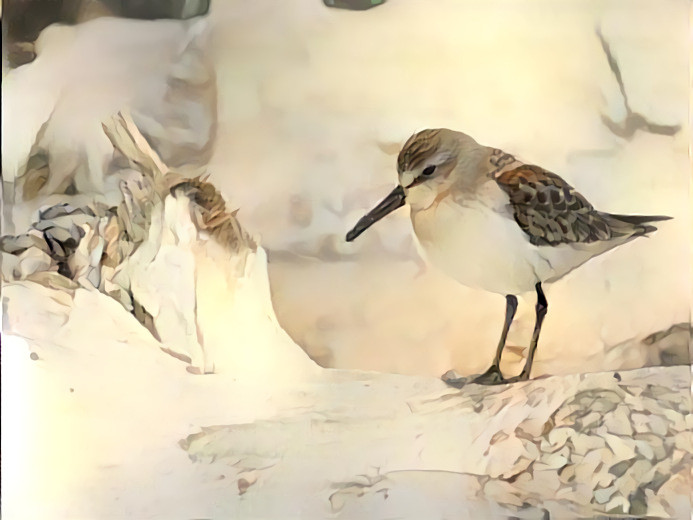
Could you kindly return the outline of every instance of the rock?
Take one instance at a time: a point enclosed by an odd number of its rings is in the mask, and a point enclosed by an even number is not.
[[[623,438],[612,434],[606,434],[604,438],[608,446],[614,454],[617,461],[628,460],[635,457],[635,450],[630,440],[630,442]]]
[[[681,450],[685,453],[693,453],[693,431],[686,431],[676,435],[675,439],[674,444],[677,449]]]
[[[587,452],[604,448],[606,445],[605,439],[601,436],[582,433],[573,429],[566,428],[570,434],[570,439],[573,446],[573,450],[575,454],[584,456]]]
[[[323,0],[324,4],[329,7],[333,7],[342,9],[355,10],[359,11],[366,10],[376,7],[385,3],[386,0]]]
[[[605,504],[617,490],[616,486],[612,486],[610,487],[601,489],[594,491],[594,497],[595,501],[599,504]]]
[[[678,323],[663,331],[656,332],[643,339],[643,343],[648,346],[651,350],[659,353],[659,360],[655,360],[653,364],[657,363],[657,361],[666,366],[685,364],[691,364],[689,345],[691,344],[693,331],[690,323]]]
[[[650,445],[650,444],[644,441],[640,441],[636,440],[635,443],[635,449],[638,454],[646,459],[652,460],[655,457],[653,448]]]
[[[617,496],[607,503],[605,507],[606,513],[611,514],[623,514],[628,512],[629,506],[628,500],[624,497],[621,496]]]
[[[668,431],[668,421],[664,417],[657,415],[649,415],[648,418],[648,425],[651,431],[656,434],[661,436],[665,436]]]
[[[538,470],[547,470],[551,469],[556,470],[561,468],[566,465],[569,461],[568,457],[555,453],[553,453],[547,456],[541,458],[541,463],[535,464],[535,468]]]
[[[637,433],[643,433],[649,431],[648,424],[648,416],[644,414],[640,413],[632,413],[631,416],[631,420],[634,428]]]
[[[10,68],[15,68],[31,62],[36,58],[33,42],[23,41],[10,44],[7,49],[7,60]]]
[[[608,414],[604,419],[604,424],[609,432],[617,435],[630,436],[634,433],[627,414],[627,407],[619,405],[613,414]]]
[[[436,462],[427,458],[436,450],[425,450],[407,463],[407,474],[421,474],[423,479],[444,460],[451,475],[461,471],[475,476],[481,490],[475,492],[475,500],[501,508],[503,517],[528,518],[554,517],[559,518],[596,518],[618,514],[644,515],[651,511],[668,510],[668,502],[678,496],[674,490],[680,477],[691,467],[690,454],[684,460],[683,451],[674,448],[677,436],[671,433],[661,437],[654,433],[636,433],[632,437],[581,429],[580,419],[589,416],[589,410],[576,409],[574,396],[599,395],[604,379],[591,374],[561,389],[563,398],[551,409],[531,409],[526,420],[547,422],[547,416],[564,418],[565,423],[550,429],[534,442],[523,437],[515,437],[503,423],[486,423],[486,428],[496,424],[479,446],[462,442],[445,449],[446,456]],[[388,496],[397,496],[398,470],[388,472],[386,467],[380,470],[380,484],[372,486],[355,478],[332,495],[332,505],[344,512],[358,504],[372,504],[370,497],[387,487]],[[458,392],[459,398],[476,399],[484,394],[503,410],[509,420],[523,410],[532,391],[539,385],[549,394],[554,387],[551,381],[536,380],[525,385],[521,400],[508,399],[507,390],[476,385],[465,386]],[[448,417],[444,421],[453,432],[458,417],[477,417],[471,402],[463,406],[446,389],[437,400],[429,396],[410,410],[425,417],[424,425],[440,414]],[[206,455],[228,456],[229,452],[243,454],[228,448],[239,443],[238,431],[229,427],[224,434],[222,429],[215,429],[213,445],[204,442]],[[349,427],[343,416],[328,412],[328,423],[336,422],[331,429],[311,427],[316,442],[332,444],[349,435],[344,429]],[[631,409],[640,409],[641,401],[627,393],[618,405],[604,415],[606,424],[617,416],[630,422]],[[649,376],[662,368],[622,373],[632,386],[641,386],[647,393],[652,383]],[[486,449],[474,473],[463,465],[472,451]],[[686,388],[686,381],[673,378],[670,386],[674,391]],[[661,416],[664,409],[672,409],[670,403],[664,401],[650,414]],[[412,426],[411,436],[418,435],[420,426]],[[592,447],[579,454],[574,446]],[[674,393],[668,397],[675,401],[684,398]],[[429,434],[424,444],[436,442]],[[489,513],[481,514],[477,508],[476,517],[488,517]],[[519,423],[514,432],[524,432]],[[403,463],[392,462],[394,467],[401,468]],[[409,436],[400,428],[397,435]],[[561,412],[568,405],[572,413]],[[505,460],[505,472],[499,463]],[[666,455],[674,449],[674,456]],[[364,454],[364,461],[372,457]],[[357,429],[367,428],[362,423]],[[271,426],[265,423],[263,431]],[[378,425],[382,419],[374,419]]]

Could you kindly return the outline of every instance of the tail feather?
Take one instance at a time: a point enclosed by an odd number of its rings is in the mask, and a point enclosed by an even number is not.
[[[632,236],[639,236],[646,235],[657,230],[657,226],[647,225],[651,222],[664,221],[672,219],[674,217],[666,216],[659,216],[627,215],[607,214],[608,217],[617,228],[619,224],[624,224],[631,228]]]

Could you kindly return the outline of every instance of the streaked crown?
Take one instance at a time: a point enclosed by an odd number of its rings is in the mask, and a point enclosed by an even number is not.
[[[397,163],[397,169],[399,173],[414,170],[419,167],[430,157],[437,151],[441,144],[441,139],[440,134],[445,129],[427,129],[414,134],[407,140],[398,156]]]

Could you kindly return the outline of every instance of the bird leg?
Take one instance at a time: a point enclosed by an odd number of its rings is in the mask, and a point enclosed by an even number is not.
[[[536,351],[542,324],[548,308],[548,303],[541,287],[541,283],[540,282],[536,284],[537,299],[536,310],[536,321],[529,349],[527,360],[524,367],[519,375],[508,379],[504,382],[511,383],[518,381],[524,381],[529,379],[534,356]]]
[[[506,295],[506,309],[504,325],[503,329],[492,365],[482,374],[470,381],[473,383],[488,385],[501,384],[506,382],[499,368],[502,352],[506,342],[507,335],[515,314],[518,304],[517,298],[513,295]]]

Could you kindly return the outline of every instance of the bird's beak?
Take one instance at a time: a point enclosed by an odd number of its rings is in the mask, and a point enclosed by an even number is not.
[[[405,204],[405,192],[403,186],[399,185],[374,208],[358,221],[352,230],[347,233],[346,237],[346,241],[351,242],[372,225],[387,215]]]

